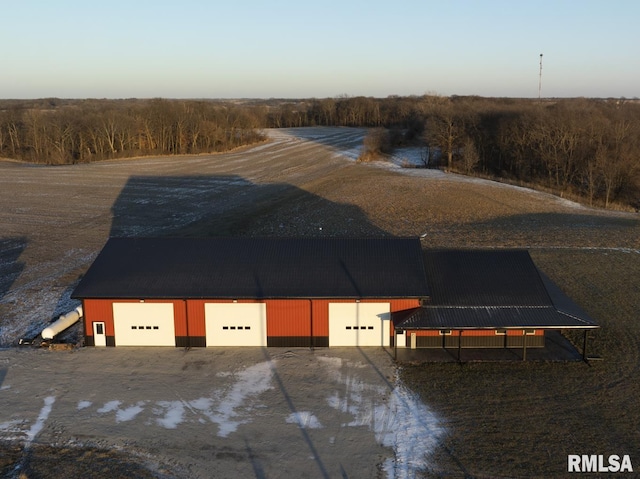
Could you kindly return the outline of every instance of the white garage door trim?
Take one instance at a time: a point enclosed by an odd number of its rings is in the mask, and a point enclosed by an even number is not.
[[[329,303],[329,346],[390,346],[390,303]]]
[[[175,336],[174,311],[172,303],[113,303],[113,308],[115,339],[116,346],[175,346]]]
[[[205,303],[205,316],[206,342],[207,346],[267,346],[267,338],[266,303]]]

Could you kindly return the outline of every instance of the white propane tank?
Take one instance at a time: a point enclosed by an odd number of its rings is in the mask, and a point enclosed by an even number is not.
[[[79,306],[70,312],[60,316],[58,320],[51,324],[43,330],[41,334],[42,338],[46,340],[50,340],[54,338],[54,336],[68,328],[72,325],[76,323],[83,315],[82,306]]]

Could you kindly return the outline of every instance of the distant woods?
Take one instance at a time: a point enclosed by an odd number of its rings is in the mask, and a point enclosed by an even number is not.
[[[372,127],[372,131],[364,141],[361,159],[365,159],[399,146],[417,146],[422,148],[422,167],[440,167],[470,175],[480,175],[545,189],[559,195],[582,199],[589,204],[610,207],[614,203],[640,210],[640,101],[621,99],[557,99],[537,100],[470,97],[444,97],[427,95],[420,97],[392,97],[381,99],[359,97],[291,102],[270,108],[268,125],[275,127],[324,125]]]
[[[261,119],[254,116],[251,110],[228,103],[155,99],[151,100],[69,100],[47,99],[30,101],[0,100],[0,156],[46,164],[65,164],[144,155],[167,155],[225,151],[262,139],[258,129],[264,125]]]
[[[47,164],[64,164],[141,155],[191,154],[224,151],[263,139],[260,129],[320,126],[371,127],[372,131],[363,144],[363,155],[384,154],[399,146],[420,147],[424,167],[440,167],[472,175],[481,175],[542,188],[557,194],[583,198],[587,203],[609,207],[614,204],[640,208],[640,101],[620,99],[559,99],[537,100],[425,95],[418,97],[388,97],[383,99],[345,96],[336,98],[299,100],[244,100],[240,101],[188,100],[0,100],[0,156]]]

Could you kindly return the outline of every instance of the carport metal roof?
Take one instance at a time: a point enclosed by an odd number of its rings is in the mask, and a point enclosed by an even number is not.
[[[430,303],[422,307],[393,313],[392,318],[396,330],[423,329],[441,330],[490,329],[592,329],[600,327],[545,275],[539,271],[526,250],[495,250],[429,250],[424,254],[427,276],[432,295]]]
[[[505,329],[594,329],[600,327],[588,317],[575,317],[558,311],[552,306],[512,307],[467,307],[427,306],[391,314],[396,330],[452,330]]]

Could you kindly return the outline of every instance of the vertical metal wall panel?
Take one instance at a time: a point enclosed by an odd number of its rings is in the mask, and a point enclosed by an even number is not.
[[[85,336],[93,336],[93,328],[92,323],[97,321],[105,323],[105,331],[108,336],[113,336],[114,334],[112,300],[106,299],[85,299],[83,302],[83,308],[85,331]]]
[[[545,340],[544,336],[536,335],[527,335],[526,338],[526,348],[545,347]],[[520,336],[507,336],[507,347],[514,348],[522,348],[524,343],[523,336],[519,335]]]
[[[392,313],[396,312],[410,309],[415,308],[420,306],[420,299],[392,299],[390,300],[380,300],[380,302],[386,302],[390,303],[391,311]]]
[[[311,317],[310,313],[311,303],[307,300],[290,300],[265,300],[267,309],[267,333],[268,337],[305,337],[310,339],[311,333]]]
[[[507,335],[497,335],[494,330],[464,330],[462,337],[461,348],[518,348],[523,346],[523,341],[522,330],[509,330]],[[404,333],[404,339],[399,335],[399,347],[402,343],[406,347],[410,347],[410,338],[412,333],[416,333],[417,345],[418,348],[458,348],[459,331],[453,329],[450,335],[441,335],[438,330],[406,330]],[[527,347],[544,347],[545,343],[544,330],[536,330],[535,335],[527,335]]]
[[[328,317],[328,307],[329,301],[324,299],[320,300],[312,300],[313,328],[313,337],[326,337],[328,341],[329,334]]]
[[[205,324],[204,307],[205,300],[195,299],[188,299],[186,302],[186,312],[187,316],[189,337],[199,337],[204,338],[206,334]],[[212,300],[208,302],[214,302]]]
[[[188,329],[187,328],[186,303],[184,300],[173,300],[174,310],[174,315],[175,337],[183,337],[187,336]]]

